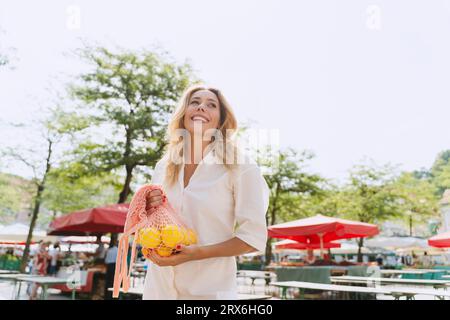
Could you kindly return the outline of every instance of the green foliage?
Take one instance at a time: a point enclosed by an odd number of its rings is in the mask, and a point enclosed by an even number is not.
[[[439,212],[438,200],[435,187],[431,184],[429,180],[423,179],[418,179],[411,173],[405,172],[396,180],[395,184],[396,192],[402,201],[400,203],[400,207],[403,209],[404,217],[419,222],[426,222],[431,217],[438,216]]]
[[[318,201],[314,197],[322,196],[323,192],[319,183],[326,181],[319,176],[306,171],[306,163],[314,156],[310,153],[305,151],[300,153],[292,149],[287,149],[278,152],[275,157],[267,155],[272,154],[270,150],[261,151],[259,155],[257,161],[261,167],[270,191],[270,202],[268,211],[270,224],[275,224],[278,218],[284,221],[312,214],[311,207],[305,200],[314,199],[313,201]]]
[[[75,134],[89,131],[91,137],[80,139],[71,155],[71,162],[76,162],[78,167],[76,171],[80,177],[87,176],[94,176],[122,168],[126,173],[119,202],[123,202],[130,192],[129,187],[134,169],[138,166],[154,166],[161,157],[166,143],[165,134],[169,116],[185,88],[194,82],[191,68],[187,63],[179,65],[173,62],[164,54],[144,50],[137,53],[122,50],[115,52],[102,47],[97,48],[86,48],[81,51],[81,57],[93,66],[92,71],[82,74],[79,81],[70,86],[71,95],[81,103],[76,113],[72,113],[69,121],[63,121],[67,130]]]
[[[74,211],[98,206],[108,204],[115,203],[117,199],[117,194],[120,189],[120,185],[118,182],[118,177],[111,174],[104,174],[95,176],[80,176],[77,171],[78,163],[66,164],[58,168],[53,169],[49,175],[46,189],[43,195],[43,205],[49,210],[56,213],[69,213]]]
[[[394,172],[394,168],[388,165],[379,167],[372,165],[363,164],[354,166],[350,173],[349,182],[341,189],[338,206],[339,215],[362,222],[373,223],[378,223],[392,217],[399,216],[401,213],[398,200],[398,195],[395,191],[394,184],[395,179]]]
[[[443,195],[443,194],[446,189],[450,189],[450,150],[445,150],[438,155],[430,171],[432,176],[432,182],[438,190],[436,192],[439,197]]]
[[[0,222],[5,223],[5,224],[13,221],[16,217],[16,213],[28,205],[28,201],[30,200],[30,195],[28,191],[29,186],[29,182],[19,177],[8,174],[0,173]]]

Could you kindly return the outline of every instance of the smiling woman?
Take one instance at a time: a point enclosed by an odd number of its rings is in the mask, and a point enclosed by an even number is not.
[[[237,299],[236,272],[236,263],[235,256],[256,251],[264,251],[267,238],[267,229],[265,215],[268,207],[269,195],[268,187],[256,163],[248,158],[242,164],[239,157],[233,157],[233,161],[225,161],[230,154],[240,154],[233,141],[232,134],[237,130],[237,122],[229,105],[222,94],[218,89],[201,86],[195,86],[188,89],[182,97],[169,125],[168,130],[169,143],[167,152],[156,165],[151,183],[162,185],[168,200],[190,228],[196,231],[198,238],[197,244],[180,248],[179,252],[169,257],[162,257],[154,252],[149,252],[145,257],[151,261],[145,282],[143,299]],[[150,200],[151,204],[160,204],[161,194],[153,193]],[[200,149],[199,160],[194,155],[194,149]]]

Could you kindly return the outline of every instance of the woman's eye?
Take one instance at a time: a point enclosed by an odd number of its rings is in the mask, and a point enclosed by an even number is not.
[[[215,108],[216,106],[217,105],[211,103],[207,106]]]
[[[198,103],[197,101],[193,101],[192,100],[191,105],[195,104],[199,104]]]

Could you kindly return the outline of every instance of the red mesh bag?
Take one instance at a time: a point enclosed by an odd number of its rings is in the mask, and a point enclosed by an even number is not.
[[[114,281],[113,297],[118,297],[120,289],[120,285],[123,284],[123,291],[127,292],[129,288],[129,281],[130,275],[136,255],[136,248],[137,244],[141,244],[143,254],[146,255],[148,249],[152,249],[161,256],[169,256],[176,252],[176,248],[180,245],[189,245],[197,243],[197,237],[195,231],[189,228],[169,203],[166,196],[163,191],[161,186],[157,185],[145,185],[139,189],[133,197],[128,210],[127,218],[125,223],[124,232],[119,241]],[[160,190],[162,194],[162,205],[150,206],[150,193],[155,190]],[[132,245],[131,260],[129,268],[127,266],[127,260],[129,241],[134,234]]]

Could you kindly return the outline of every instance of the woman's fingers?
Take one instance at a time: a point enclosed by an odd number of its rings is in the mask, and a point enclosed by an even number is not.
[[[150,203],[153,204],[157,204],[161,202],[162,201],[162,197],[160,196],[152,196],[150,199]]]
[[[150,192],[148,199],[151,206],[161,205],[162,203],[162,194],[161,190],[154,190]]]
[[[150,196],[161,196],[162,194],[161,190],[153,190],[150,192]]]

